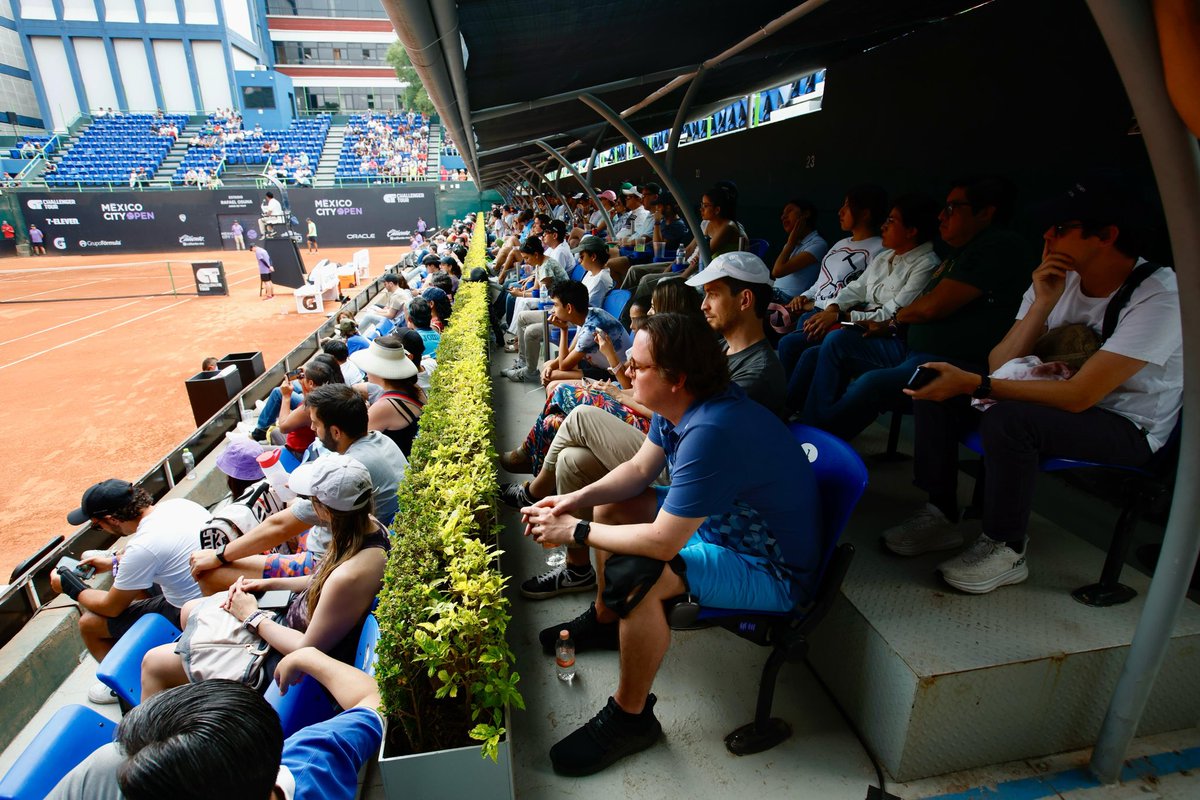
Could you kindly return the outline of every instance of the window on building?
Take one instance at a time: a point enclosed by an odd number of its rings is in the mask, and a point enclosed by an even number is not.
[[[267,14],[280,15],[326,17],[338,17],[385,18],[386,14],[379,0],[267,0]]]
[[[333,45],[329,43],[304,44],[297,42],[275,42],[276,63],[290,64],[360,66],[386,66],[386,57],[387,45],[366,43]]]

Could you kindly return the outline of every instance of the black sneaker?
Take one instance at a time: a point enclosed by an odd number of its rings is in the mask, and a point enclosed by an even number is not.
[[[500,485],[499,498],[505,505],[518,510],[524,507],[532,506],[536,502],[530,495],[527,489],[527,484],[513,483],[505,483]]]
[[[535,600],[546,599],[562,594],[595,590],[596,586],[596,574],[589,563],[585,573],[567,564],[563,564],[546,572],[526,580],[521,584],[520,591],[524,597]]]
[[[254,441],[263,442],[266,440],[267,432],[265,429],[260,428],[256,427],[251,433],[251,437]]]
[[[587,723],[554,745],[549,754],[555,773],[567,776],[585,776],[600,771],[624,757],[648,748],[657,742],[662,733],[661,725],[652,712],[657,697],[651,693],[641,714],[630,714],[622,710],[613,698]]]
[[[586,650],[604,649],[619,650],[619,625],[617,621],[606,623],[598,621],[594,602],[587,610],[569,622],[558,624],[542,630],[539,634],[539,640],[546,655],[553,655],[556,643],[562,630],[568,630],[578,653]]]

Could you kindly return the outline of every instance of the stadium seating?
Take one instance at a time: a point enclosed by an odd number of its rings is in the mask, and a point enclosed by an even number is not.
[[[26,154],[22,152],[22,148],[27,142],[41,149],[46,156],[51,155],[55,150],[54,142],[57,138],[51,135],[44,136],[21,136],[9,152],[12,158],[33,157],[33,154]]]
[[[97,678],[116,693],[123,712],[141,703],[141,665],[145,654],[155,647],[175,641],[182,632],[164,617],[158,614],[147,614],[136,621],[107,654],[97,669]]]
[[[127,184],[131,170],[141,167],[145,168],[147,179],[152,178],[175,142],[171,137],[158,135],[157,126],[174,124],[181,132],[188,122],[188,115],[170,114],[157,118],[150,114],[130,114],[97,119],[86,129],[75,144],[59,163],[56,173],[45,178],[49,187],[86,186],[102,186],[108,184]]]
[[[182,161],[172,176],[172,184],[178,186],[183,184],[186,173],[193,169],[198,170],[203,168],[208,175],[216,174],[220,175],[224,170],[224,147],[189,147]]]
[[[373,113],[354,116],[350,118],[340,154],[335,176],[340,182],[374,182],[381,179],[392,180],[424,180],[426,174],[427,134],[423,135],[415,151],[411,153],[400,153],[400,174],[389,173],[382,163],[370,168],[364,168],[364,159],[356,154],[355,147],[365,137],[367,126],[373,122],[381,122],[397,135],[421,129],[426,123],[421,114],[415,114],[411,129],[406,115],[399,114],[390,116],[384,113]],[[407,168],[414,160],[417,165],[416,173],[410,173]],[[385,155],[375,160],[379,162],[385,160]]]
[[[118,724],[85,706],[69,705],[56,712],[20,755],[0,782],[0,800],[43,800],[67,773],[100,747],[113,741]]]
[[[227,164],[266,164],[269,160],[276,165],[287,155],[297,158],[303,153],[307,153],[310,167],[315,170],[323,149],[330,125],[330,115],[324,114],[318,116],[295,120],[286,130],[264,130],[261,137],[248,135],[243,141],[227,143],[225,149]],[[263,145],[268,142],[277,142],[280,150],[270,154],[262,152]]]

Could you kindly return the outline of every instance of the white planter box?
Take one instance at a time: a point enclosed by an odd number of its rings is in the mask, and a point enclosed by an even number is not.
[[[385,757],[381,746],[378,765],[386,797],[390,800],[411,800],[416,797],[425,800],[514,800],[514,788],[510,744],[507,738],[499,744],[497,762],[482,757],[479,744],[453,749],[420,754],[391,757]],[[384,743],[387,743],[387,727],[385,723]]]

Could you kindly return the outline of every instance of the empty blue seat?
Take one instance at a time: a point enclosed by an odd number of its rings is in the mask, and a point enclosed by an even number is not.
[[[124,712],[138,705],[141,699],[141,665],[145,654],[155,647],[176,641],[182,632],[166,618],[158,614],[148,614],[138,619],[134,624],[117,642],[103,660],[97,670],[97,678],[115,692]]]
[[[43,800],[67,773],[100,747],[113,741],[118,724],[83,705],[69,705],[56,712],[20,755],[0,781],[0,800]]]

